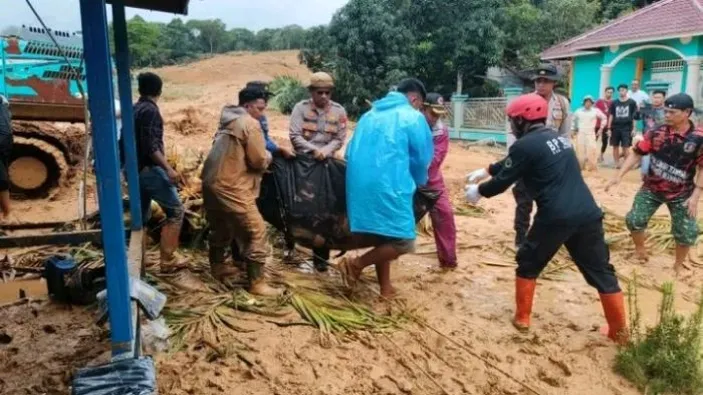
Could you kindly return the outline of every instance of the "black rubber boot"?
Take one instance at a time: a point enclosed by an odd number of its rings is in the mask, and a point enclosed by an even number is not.
[[[328,271],[330,252],[329,249],[323,248],[318,249],[313,249],[313,264],[316,270],[320,272],[324,272]]]

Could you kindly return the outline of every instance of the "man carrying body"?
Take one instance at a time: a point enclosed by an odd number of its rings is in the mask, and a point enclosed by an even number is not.
[[[632,209],[626,216],[627,227],[631,232],[636,251],[636,257],[644,262],[648,260],[645,231],[650,218],[662,204],[666,204],[672,217],[672,231],[676,244],[675,271],[679,272],[682,267],[686,267],[685,261],[691,246],[695,245],[698,233],[697,216],[697,205],[703,189],[703,128],[696,128],[689,118],[693,110],[694,104],[690,96],[682,93],[671,96],[664,102],[666,123],[646,132],[643,139],[633,149],[633,155],[627,159],[619,173],[606,187],[606,191],[619,183],[624,175],[637,164],[643,155],[650,155],[650,166],[642,187],[635,197]]]
[[[610,113],[608,123],[608,127],[611,132],[611,137],[610,141],[613,151],[613,157],[616,168],[620,170],[620,147],[623,148],[626,160],[630,149],[629,148],[632,144],[633,131],[634,131],[636,122],[635,118],[638,108],[636,102],[632,99],[628,97],[628,90],[627,85],[623,84],[618,86],[619,98],[613,101],[610,108]]]
[[[334,88],[333,78],[329,74],[322,72],[312,74],[309,89],[311,98],[296,104],[290,117],[290,139],[297,154],[308,154],[320,161],[336,156],[337,152],[343,147],[346,139],[348,121],[345,109],[339,104],[331,100],[331,95]],[[329,250],[324,248],[313,249],[313,265],[319,271],[327,271],[329,257]],[[287,247],[292,254],[294,247],[292,241],[287,241]]]
[[[265,114],[263,114],[259,120],[264,136],[266,144],[266,149],[272,154],[278,153],[285,158],[289,159],[295,157],[295,153],[291,148],[277,145],[270,137],[269,132],[269,126],[267,118]],[[260,81],[252,81],[247,83],[246,88],[250,88],[259,89],[265,92],[266,105],[273,94],[267,90],[267,83]]]
[[[347,284],[352,287],[359,278],[364,268],[375,265],[381,296],[391,299],[396,293],[391,284],[390,273],[391,262],[402,255],[413,251],[416,236],[413,199],[417,186],[426,184],[428,180],[428,171],[433,155],[432,133],[424,116],[418,111],[425,101],[426,91],[421,81],[414,79],[405,79],[397,87],[397,91],[391,92],[384,98],[374,103],[372,109],[363,115],[347,148],[346,156],[347,164],[346,185],[347,207],[351,233],[370,235],[383,242],[359,258],[345,259],[338,266]]]
[[[9,169],[9,164],[13,143],[13,137],[11,121],[11,114],[9,110],[9,101],[2,95],[0,95],[0,219],[7,221],[10,219],[11,209],[9,188],[10,190]]]
[[[583,107],[579,109],[574,113],[572,130],[576,135],[576,150],[580,165],[582,170],[597,170],[597,164],[598,140],[602,137],[604,127],[607,121],[606,116],[598,109],[593,107],[593,98],[588,94],[583,101]],[[600,130],[596,130],[596,126],[599,122],[602,125]]]
[[[166,215],[165,223],[161,229],[160,246],[160,263],[162,271],[176,269],[179,264],[176,252],[178,248],[180,231],[184,213],[184,209],[175,186],[182,181],[181,175],[169,165],[164,154],[163,129],[163,121],[157,104],[162,92],[162,79],[154,73],[147,72],[138,75],[138,88],[140,95],[138,102],[134,105],[134,123],[136,138],[136,147],[138,160],[139,180],[143,218],[148,219],[152,199],[158,204]]]
[[[202,174],[204,207],[211,230],[209,242],[209,259],[213,276],[222,279],[234,274],[234,268],[224,265],[225,249],[234,243],[247,267],[250,293],[265,296],[275,296],[281,293],[266,284],[263,270],[268,256],[266,236],[266,226],[255,202],[259,194],[261,179],[271,160],[271,154],[267,151],[264,137],[259,120],[266,107],[266,95],[263,90],[249,87],[239,92],[239,106],[228,105],[223,108],[218,132],[216,133],[212,148],[204,163]]]
[[[558,69],[552,64],[542,64],[533,77],[535,88],[535,93],[543,97],[549,103],[548,114],[546,121],[546,126],[553,128],[561,136],[568,136],[572,126],[569,120],[569,102],[565,97],[554,92],[554,88],[559,78]],[[534,199],[529,194],[522,181],[518,181],[515,185],[512,191],[516,202],[516,209],[514,221],[514,229],[516,233],[515,240],[516,249],[520,247],[524,241],[529,228]],[[486,169],[480,169],[471,173],[468,178],[469,183],[472,183],[479,179],[482,179],[488,176]]]
[[[615,89],[611,86],[607,86],[604,92],[604,97],[597,100],[594,106],[607,116],[605,121],[598,120],[596,127],[596,131],[603,129],[601,140],[601,146],[600,155],[598,161],[601,164],[604,160],[604,155],[607,150],[609,143],[610,130],[608,128],[608,118],[610,114],[610,107],[612,103],[612,97]]]
[[[609,328],[607,335],[615,341],[622,342],[626,340],[626,325],[624,301],[613,266],[609,262],[609,250],[605,241],[602,220],[603,216],[582,176],[569,139],[558,135],[553,129],[545,126],[548,115],[548,103],[539,95],[529,94],[521,96],[510,103],[506,111],[517,140],[511,147],[508,156],[502,160],[489,166],[489,172],[493,178],[486,183],[468,185],[466,191],[467,201],[476,204],[482,196],[489,198],[504,192],[516,181],[523,180],[529,192],[535,197],[537,208],[534,224],[530,229],[526,241],[517,252],[516,291],[516,311],[513,324],[519,331],[529,330],[532,304],[536,286],[536,279],[563,244],[590,286],[598,290]]]
[[[449,192],[445,185],[441,169],[449,149],[449,132],[447,127],[441,120],[442,115],[446,114],[442,96],[437,93],[429,93],[425,101],[423,111],[431,129],[434,146],[434,155],[429,170],[429,178],[427,187],[440,192],[439,198],[430,213],[437,250],[437,254],[441,269],[455,269],[457,265],[456,250],[456,231],[453,208],[449,196]]]

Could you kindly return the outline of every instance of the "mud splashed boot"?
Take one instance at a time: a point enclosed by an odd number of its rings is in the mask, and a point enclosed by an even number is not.
[[[536,280],[516,277],[515,287],[516,297],[516,309],[515,316],[513,320],[513,326],[521,332],[525,332],[529,331],[531,314],[536,284]]]
[[[247,272],[249,284],[249,292],[254,295],[269,297],[276,297],[282,295],[283,291],[279,289],[269,286],[266,282],[263,269],[263,265],[254,263],[248,263],[247,268]]]
[[[601,327],[601,332],[615,342],[621,345],[626,344],[629,340],[629,332],[627,326],[626,316],[624,302],[624,297],[622,292],[619,292],[611,294],[600,294],[600,297],[606,319],[608,325],[602,328]]]
[[[224,264],[225,258],[225,249],[216,247],[210,247],[209,252],[209,260],[211,271],[212,276],[216,279],[221,281],[229,277],[235,276],[240,273],[235,267],[228,265]]]
[[[179,258],[176,254],[179,244],[179,240],[181,225],[180,223],[167,223],[162,227],[160,238],[160,271],[163,273],[173,272],[186,266],[186,262],[181,262]]]

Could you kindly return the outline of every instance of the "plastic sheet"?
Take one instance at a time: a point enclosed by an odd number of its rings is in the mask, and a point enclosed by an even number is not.
[[[288,233],[296,243],[309,248],[319,248],[324,247],[343,251],[374,246],[377,242],[374,237],[355,235],[351,234],[347,217],[345,176],[347,164],[342,160],[330,159],[320,162],[308,156],[299,156],[292,160],[276,157],[269,168],[269,172],[264,175],[259,198],[257,204],[264,219],[280,231]],[[435,205],[440,193],[430,189],[421,188],[415,193],[413,205],[416,223]]]
[[[152,358],[146,357],[137,359],[132,358],[95,367],[82,369],[77,372],[73,381],[71,395],[158,395],[156,380],[155,368]]]
[[[130,278],[130,294],[131,298],[137,301],[139,306],[150,320],[156,319],[160,314],[165,305],[167,300],[166,296],[155,288],[143,281],[139,279]],[[103,290],[97,295],[101,316],[107,315],[107,290]]]

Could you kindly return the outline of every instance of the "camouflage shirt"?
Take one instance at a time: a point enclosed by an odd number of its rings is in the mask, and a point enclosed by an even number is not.
[[[331,102],[326,109],[316,108],[312,101],[308,99],[296,104],[290,117],[290,124],[289,131],[292,144],[296,152],[308,154],[315,150],[319,150],[327,156],[331,156],[341,149],[345,141],[347,132],[347,117],[345,109],[339,103]]]

